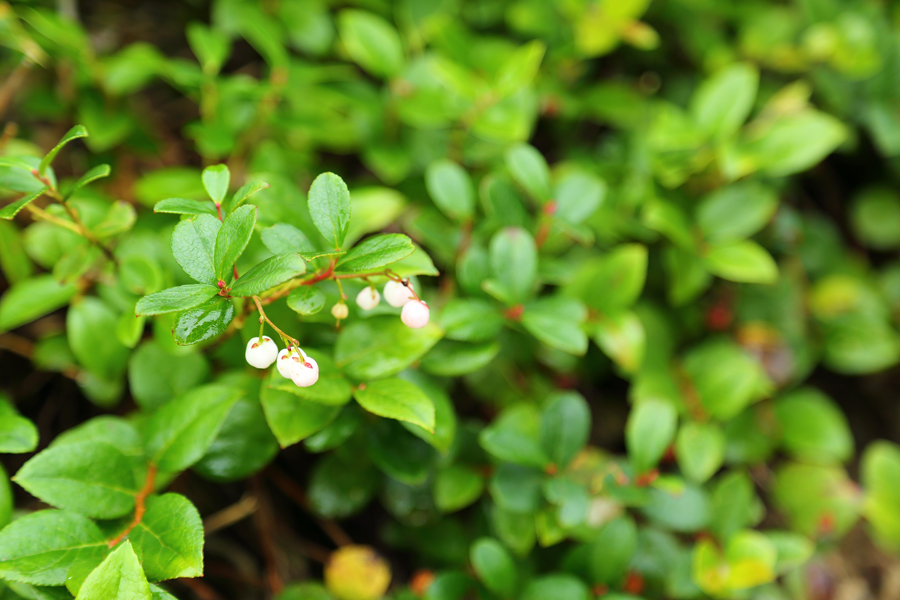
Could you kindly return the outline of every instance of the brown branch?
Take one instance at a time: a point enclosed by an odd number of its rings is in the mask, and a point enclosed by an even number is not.
[[[176,580],[190,589],[198,597],[202,600],[222,600],[222,597],[209,585],[197,579],[181,578]]]
[[[279,563],[275,544],[273,539],[274,521],[268,497],[261,478],[258,474],[250,480],[260,509],[253,513],[253,520],[256,526],[262,551],[265,561],[268,586],[272,594],[277,595],[284,588],[284,581],[279,568]]]
[[[252,514],[257,510],[258,506],[257,497],[250,495],[246,495],[236,503],[221,510],[206,518],[203,523],[205,535],[208,535],[218,530],[229,526],[239,521]]]
[[[135,497],[135,506],[134,517],[132,521],[123,532],[108,542],[108,547],[112,548],[126,537],[142,520],[146,509],[145,502],[147,497],[153,492],[157,468],[154,463],[149,463],[147,473],[143,488],[139,491]]]

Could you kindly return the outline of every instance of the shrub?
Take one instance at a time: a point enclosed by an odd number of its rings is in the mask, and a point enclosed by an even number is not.
[[[354,2],[215,0],[211,6],[134,4],[115,14],[105,3],[85,2],[80,22],[73,3],[0,2],[0,107],[13,115],[0,136],[0,267],[8,286],[0,299],[4,397],[0,398],[0,452],[33,456],[5,459],[18,489],[0,469],[0,575],[4,598],[101,600],[186,598],[587,600],[808,597],[807,564],[822,559],[859,523],[881,551],[900,551],[900,447],[850,428],[844,410],[863,399],[861,377],[895,368],[899,360],[900,198],[892,187],[900,141],[894,66],[900,49],[886,7],[860,0],[751,3],[620,0],[531,0]],[[52,391],[26,373],[51,377]]]

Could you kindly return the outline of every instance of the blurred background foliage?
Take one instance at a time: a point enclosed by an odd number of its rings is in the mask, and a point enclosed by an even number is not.
[[[290,502],[290,490],[305,489],[313,515],[341,519],[353,540],[373,546],[391,560],[394,598],[692,598],[896,598],[900,591],[900,456],[897,399],[900,352],[900,194],[900,11],[895,3],[872,0],[434,0],[134,2],[0,2],[0,114],[5,122],[0,154],[39,158],[75,123],[85,124],[87,152],[68,148],[54,168],[65,183],[100,164],[111,164],[112,177],[73,196],[86,223],[117,238],[123,292],[111,285],[66,318],[48,317],[3,338],[3,384],[49,438],[103,411],[151,410],[212,376],[242,366],[239,338],[201,352],[174,346],[165,317],[155,320],[152,336],[122,330],[136,295],[186,281],[167,248],[175,218],[149,210],[163,197],[202,198],[201,168],[225,161],[236,184],[259,178],[272,185],[255,196],[262,228],[284,223],[311,232],[303,195],[316,174],[330,169],[349,182],[353,204],[350,243],[375,230],[404,231],[428,252],[441,277],[421,280],[444,336],[407,375],[459,418],[445,448],[390,445],[401,429],[365,422],[349,404],[330,425],[295,436],[268,471],[292,479],[266,500],[281,530],[268,545],[244,522],[207,539],[207,598],[255,598],[280,589],[264,579],[274,569],[280,581],[323,580],[320,566],[305,563],[302,537],[329,544],[310,517]],[[0,331],[10,331],[70,302],[97,259],[74,233],[23,217],[0,223],[0,265],[9,288],[0,304]],[[207,516],[241,499],[245,477],[272,461],[278,449],[251,391],[241,410],[193,472],[175,481]],[[303,318],[302,340],[346,356],[353,340],[374,344],[368,320],[350,321],[339,337],[325,312]],[[364,593],[302,583],[278,597],[365,599]],[[27,378],[28,362],[12,354],[23,337],[36,342],[27,353],[40,372],[60,372],[77,382]],[[0,164],[0,188],[12,199],[38,185]],[[79,317],[100,337],[118,331],[116,344],[77,337]],[[246,253],[258,260],[268,251],[256,240]],[[297,319],[287,306],[271,307],[285,321]],[[72,408],[80,393],[96,403]],[[172,588],[186,598],[203,590]]]

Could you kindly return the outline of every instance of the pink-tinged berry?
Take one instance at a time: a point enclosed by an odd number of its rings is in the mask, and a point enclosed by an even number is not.
[[[278,354],[278,350],[277,346],[273,340],[267,336],[263,336],[262,341],[257,337],[252,338],[247,345],[245,353],[245,357],[248,363],[255,368],[262,369],[268,368],[275,361]]]
[[[369,286],[360,291],[356,299],[357,305],[363,310],[373,310],[380,302],[381,296],[375,287]]]
[[[292,367],[291,378],[294,384],[300,387],[308,387],[316,383],[319,377],[319,367],[315,360],[309,357],[304,358],[300,356],[300,360]]]
[[[411,301],[404,305],[401,314],[401,319],[408,327],[416,329],[424,327],[428,324],[430,316],[430,310],[427,304],[423,301]]]
[[[276,362],[276,367],[279,373],[286,379],[290,379],[293,366],[299,362],[300,358],[297,352],[289,349],[282,349],[278,354]]]
[[[385,284],[383,291],[384,299],[392,306],[397,307],[401,307],[414,298],[412,291],[412,285],[397,281],[391,280]]]
[[[338,320],[342,320],[347,318],[349,314],[349,310],[346,304],[342,302],[334,305],[331,310],[331,313],[334,318]]]

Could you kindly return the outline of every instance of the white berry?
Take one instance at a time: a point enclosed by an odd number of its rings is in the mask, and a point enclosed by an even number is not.
[[[259,369],[266,369],[275,361],[278,354],[278,350],[277,346],[273,340],[267,336],[263,336],[261,343],[258,337],[251,338],[246,346],[245,357],[248,363],[252,366]]]
[[[305,362],[302,357],[298,362],[294,364],[290,377],[294,384],[300,387],[309,387],[317,382],[319,375],[319,368],[317,362],[310,357],[306,357]]]
[[[412,290],[413,288],[411,284],[405,285],[401,282],[390,280],[385,285],[383,291],[384,298],[391,306],[398,307],[402,307],[413,298]]]
[[[430,316],[430,310],[427,304],[423,301],[412,301],[405,304],[401,312],[401,321],[409,327],[416,329],[424,327],[428,324]]]
[[[276,366],[279,373],[285,378],[290,379],[292,371],[294,365],[298,363],[300,359],[296,352],[288,349],[282,349],[278,354],[276,362]]]
[[[335,319],[340,320],[346,319],[349,313],[347,305],[342,302],[337,304],[332,307],[331,312],[332,315]]]
[[[381,296],[375,287],[369,286],[360,291],[356,299],[357,305],[363,310],[371,310],[379,304]]]

